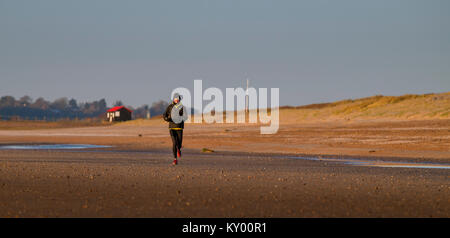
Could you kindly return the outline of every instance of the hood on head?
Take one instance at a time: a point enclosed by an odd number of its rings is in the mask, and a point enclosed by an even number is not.
[[[178,98],[180,102],[182,100],[182,96],[180,94],[176,93],[173,95],[172,101],[176,99],[177,98]]]

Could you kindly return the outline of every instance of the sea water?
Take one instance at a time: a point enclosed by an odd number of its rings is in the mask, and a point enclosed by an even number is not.
[[[2,145],[1,144],[0,149],[21,150],[54,150],[75,149],[87,149],[104,148],[108,148],[112,146],[101,145],[83,144],[36,144],[34,145]]]

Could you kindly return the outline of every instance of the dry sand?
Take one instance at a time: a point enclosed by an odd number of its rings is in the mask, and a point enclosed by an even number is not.
[[[107,127],[94,127],[34,130],[0,130],[0,144],[73,143],[111,145],[115,147],[105,149],[65,151],[41,150],[0,150],[0,217],[283,217],[450,217],[450,171],[446,169],[390,168],[355,166],[323,160],[317,161],[294,159],[282,156],[293,155],[306,155],[339,158],[363,158],[371,160],[384,160],[450,163],[450,120],[396,121],[344,121],[282,124],[277,135],[260,135],[258,125],[186,125],[184,141],[184,156],[177,167],[169,166],[171,159],[170,149],[171,143],[166,125],[158,121],[126,123]],[[215,153],[201,153],[202,148],[213,149]]]
[[[200,151],[204,148],[220,151],[229,151],[269,153],[322,155],[340,155],[364,157],[386,157],[411,158],[436,161],[450,161],[450,119],[440,119],[436,120],[398,120],[394,121],[372,120],[350,121],[343,120],[314,122],[282,123],[277,134],[271,135],[260,135],[260,125],[244,124],[188,124],[184,132],[183,147]],[[165,149],[171,148],[171,142],[166,124],[160,119],[147,121],[141,120],[110,126],[31,130],[0,130],[0,143],[4,144],[29,143],[84,143],[106,145],[113,145],[119,148],[132,150]]]

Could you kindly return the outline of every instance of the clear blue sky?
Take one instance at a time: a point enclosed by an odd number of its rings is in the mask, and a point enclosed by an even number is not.
[[[110,106],[118,98],[128,105],[137,106],[168,98],[171,90],[177,87],[193,88],[193,79],[203,79],[204,88],[212,86],[222,88],[243,86],[248,77],[254,87],[280,87],[280,105],[298,105],[369,96],[377,94],[394,95],[450,91],[450,0],[324,0],[296,1],[235,0],[125,1],[101,0],[51,1],[0,0],[0,96],[11,95],[17,97],[28,95],[35,99],[40,96],[50,100],[60,97],[76,98],[80,102],[105,98]]]

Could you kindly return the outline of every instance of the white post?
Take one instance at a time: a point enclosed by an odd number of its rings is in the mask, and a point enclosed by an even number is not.
[[[245,98],[246,102],[245,100],[245,112],[248,113],[249,109],[249,80],[247,79],[246,95]]]

